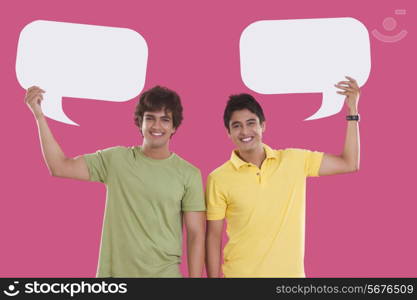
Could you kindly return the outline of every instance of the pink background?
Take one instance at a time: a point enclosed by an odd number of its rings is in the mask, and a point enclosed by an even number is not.
[[[1,54],[2,118],[0,230],[1,236],[0,261],[0,277],[94,277],[96,271],[105,201],[105,185],[50,177],[42,158],[34,118],[23,102],[24,91],[17,82],[15,70],[16,49],[19,33],[26,24],[38,19],[131,28],[139,32],[148,42],[149,56],[145,89],[160,84],[175,89],[181,95],[185,109],[185,120],[172,142],[172,150],[202,169],[204,181],[209,172],[229,158],[233,145],[227,137],[221,120],[226,100],[231,93],[250,92],[263,104],[268,126],[263,141],[275,148],[298,147],[338,154],[342,150],[345,133],[344,112],[328,118],[307,122],[301,121],[317,110],[321,102],[321,94],[259,95],[249,90],[241,80],[239,62],[239,40],[242,30],[252,22],[259,20],[341,17],[353,17],[359,20],[371,31],[375,28],[386,34],[396,34],[402,29],[408,30],[408,36],[398,43],[383,43],[371,36],[372,69],[368,82],[363,86],[359,109],[361,116],[361,168],[360,173],[309,179],[307,195],[307,216],[305,265],[307,277],[358,277],[417,276],[417,262],[415,172],[416,163],[414,126],[417,103],[414,95],[415,79],[415,1],[307,1],[257,1],[2,1],[0,5]],[[134,145],[142,142],[132,118],[136,99],[122,103],[65,98],[63,102],[64,110],[80,127],[72,126],[50,120],[50,127],[67,155],[73,156],[116,145]],[[381,21],[390,16],[397,20],[399,26],[391,32],[384,31]],[[407,15],[394,15],[394,9],[407,9]]]

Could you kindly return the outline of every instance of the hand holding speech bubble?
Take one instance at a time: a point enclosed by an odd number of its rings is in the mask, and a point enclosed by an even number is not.
[[[341,80],[345,80],[345,74],[355,78],[359,86],[363,85],[368,78],[371,69],[369,34],[365,26],[357,20],[352,18],[328,18],[324,19],[308,19],[286,20],[256,21],[245,28],[240,39],[240,58],[242,79],[246,86],[256,92],[264,94],[311,93],[323,93],[322,107],[314,114],[305,120],[312,120],[337,114],[342,109],[345,97],[336,93],[335,83]]]
[[[143,88],[145,81],[148,52],[148,48],[145,40],[140,34],[131,29],[59,22],[38,20],[27,24],[19,35],[16,64],[16,73],[19,84],[25,89],[36,84],[46,91],[42,105],[43,113],[49,118],[69,124],[78,125],[67,117],[62,108],[62,97],[69,97],[121,102],[130,100],[139,94]]]

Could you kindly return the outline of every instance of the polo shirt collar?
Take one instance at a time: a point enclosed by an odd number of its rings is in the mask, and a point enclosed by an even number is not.
[[[231,162],[235,167],[237,169],[245,165],[248,165],[248,162],[246,162],[239,157],[236,152],[238,151],[233,149],[230,160]],[[263,147],[266,154],[266,159],[277,159],[277,156],[274,150],[271,149],[268,145],[264,144],[263,143]]]

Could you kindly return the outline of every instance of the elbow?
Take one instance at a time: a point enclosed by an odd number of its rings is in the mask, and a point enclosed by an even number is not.
[[[61,171],[60,173],[59,170],[51,168],[49,168],[49,174],[53,177],[62,177]]]
[[[194,231],[187,233],[187,238],[191,241],[199,243],[200,242],[205,241],[205,234],[204,230],[197,230],[199,231]]]
[[[191,242],[198,243],[202,242],[200,241],[205,241],[205,231],[203,226],[196,226],[198,227],[187,228],[187,240]]]
[[[360,169],[360,164],[359,160],[357,160],[354,166],[354,168],[353,172],[358,172]]]
[[[221,232],[219,233],[215,233],[208,231],[206,232],[205,241],[206,245],[210,245],[217,244],[215,245],[219,244],[220,246],[222,236]]]
[[[51,163],[47,164],[48,169],[51,176],[56,177],[65,177],[66,171],[68,168],[68,163],[69,159],[68,158],[64,158],[64,159],[60,161],[56,161],[53,163]]]
[[[54,177],[58,177],[58,173],[56,169],[49,166],[48,165],[48,169],[50,176]]]
[[[344,171],[341,173],[354,173],[359,171],[360,167],[359,167],[360,165],[359,160],[350,160],[344,159],[344,168],[343,166]]]
[[[360,164],[356,164],[354,165],[349,168],[349,172],[352,173],[358,172],[360,168],[359,165]]]

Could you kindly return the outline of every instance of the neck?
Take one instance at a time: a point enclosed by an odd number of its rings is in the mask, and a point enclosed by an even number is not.
[[[238,150],[237,153],[240,158],[245,161],[253,164],[257,166],[260,168],[262,164],[266,157],[265,150],[264,150],[262,145],[259,145],[261,146],[255,149],[243,152],[242,152]]]
[[[143,154],[148,157],[154,159],[164,159],[168,158],[171,154],[171,152],[169,150],[168,144],[164,146],[160,147],[152,147],[149,145],[145,143],[143,143],[141,147],[142,151]]]

